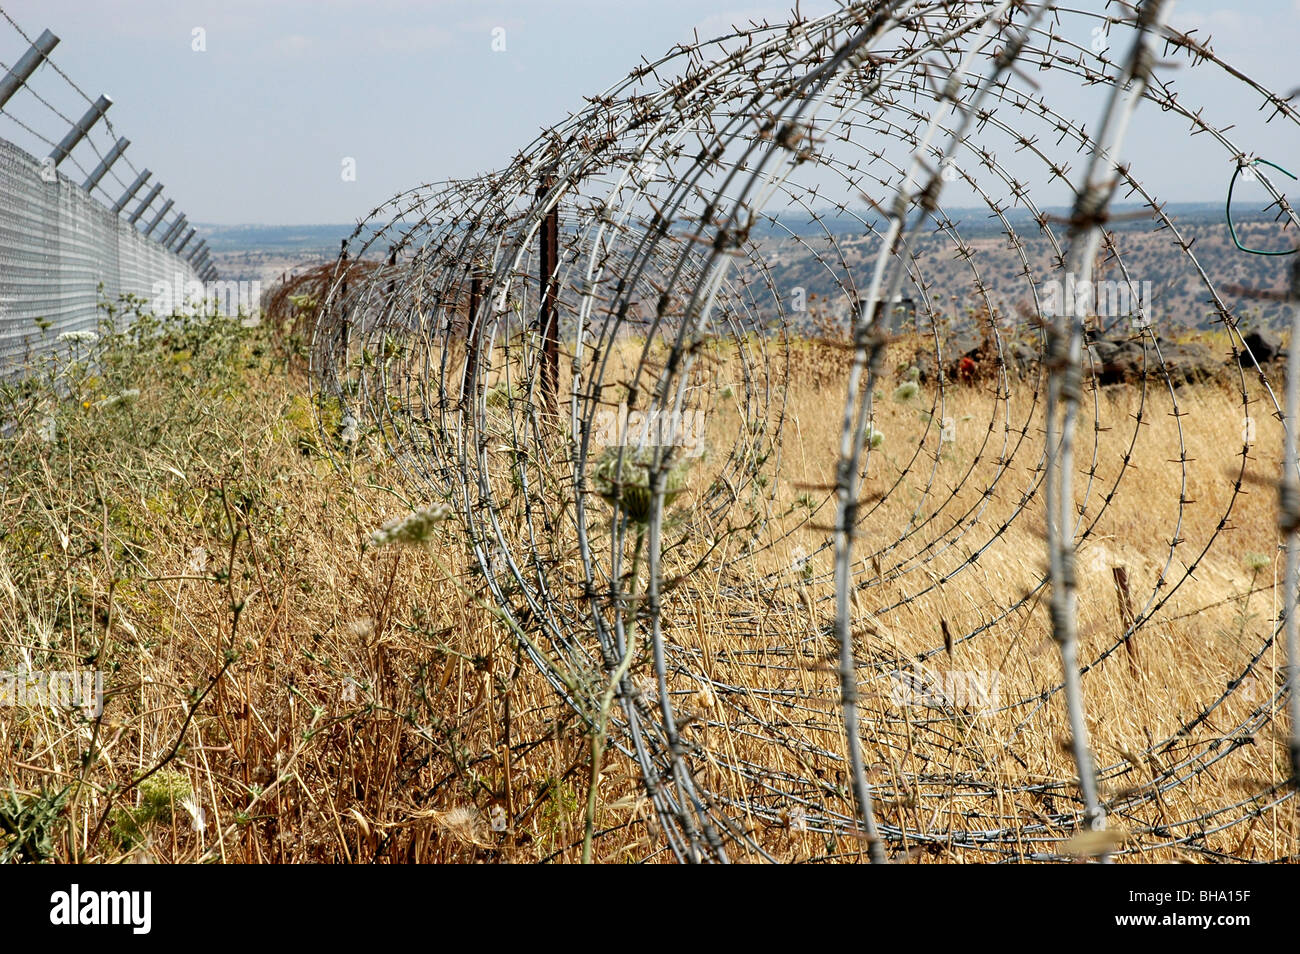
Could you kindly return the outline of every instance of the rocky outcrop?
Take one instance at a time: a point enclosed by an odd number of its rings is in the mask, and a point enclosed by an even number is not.
[[[1244,336],[1245,346],[1234,359],[1199,341],[1176,342],[1159,336],[1154,339],[1141,335],[1088,335],[1084,358],[1085,374],[1094,375],[1100,385],[1132,383],[1147,375],[1163,382],[1166,372],[1175,386],[1224,378],[1225,372],[1234,371],[1238,360],[1245,368],[1253,368],[1256,361],[1261,368],[1269,369],[1286,360],[1287,352],[1268,333],[1253,331]],[[980,343],[955,338],[952,349],[945,349],[944,361],[945,379],[951,383],[972,383],[992,377],[997,372],[998,360]],[[1009,373],[1022,378],[1036,373],[1041,354],[1036,347],[1020,342],[1004,342],[1002,354]],[[916,354],[911,364],[918,369],[922,383],[933,381],[935,362],[932,352]],[[900,375],[907,366],[900,366]]]
[[[1276,339],[1264,332],[1252,331],[1244,336],[1244,347],[1238,355],[1238,360],[1243,367],[1253,368],[1256,363],[1262,368],[1272,363],[1285,363],[1288,356],[1287,349],[1282,348]]]

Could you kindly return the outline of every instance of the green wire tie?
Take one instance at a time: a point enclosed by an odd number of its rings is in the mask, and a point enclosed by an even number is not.
[[[1283,256],[1295,254],[1300,248],[1279,251],[1254,249],[1243,246],[1238,238],[1232,216],[1231,207],[1233,192],[1237,180],[1247,165],[1253,166],[1259,163],[1263,163],[1281,172],[1294,180],[1300,181],[1295,175],[1279,165],[1263,158],[1255,158],[1249,163],[1239,163],[1230,182],[1226,206],[1226,216],[1231,238],[1237,249],[1246,253],[1264,256]]]

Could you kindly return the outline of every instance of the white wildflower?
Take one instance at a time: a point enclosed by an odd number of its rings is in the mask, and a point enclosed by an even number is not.
[[[356,442],[358,438],[358,422],[356,418],[349,413],[342,418],[340,430],[340,438],[344,444],[352,444]]]
[[[642,674],[633,679],[633,685],[637,693],[643,697],[648,704],[657,704],[659,700],[659,686],[657,680],[647,675]]]
[[[493,832],[504,832],[507,828],[507,819],[506,814],[500,805],[493,805],[489,811],[490,825]]]
[[[1245,560],[1245,564],[1248,569],[1254,572],[1260,571],[1269,567],[1272,561],[1268,555],[1262,553],[1252,552],[1246,554]]]
[[[196,796],[192,795],[181,800],[182,807],[190,817],[191,821],[190,826],[195,833],[201,832],[206,828],[205,810]]]
[[[96,332],[88,330],[62,332],[58,336],[56,340],[73,344],[93,344],[97,342],[99,337]]]
[[[426,509],[417,511],[405,517],[392,520],[370,534],[369,543],[371,547],[381,547],[394,543],[418,545],[428,542],[435,526],[445,520],[450,514],[450,507],[440,504]]]

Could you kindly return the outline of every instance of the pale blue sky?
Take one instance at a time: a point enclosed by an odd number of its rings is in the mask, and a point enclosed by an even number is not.
[[[47,26],[62,38],[53,60],[92,95],[108,91],[116,101],[109,114],[119,132],[134,140],[128,154],[138,166],[148,165],[194,222],[279,224],[355,221],[392,194],[424,181],[469,175],[502,165],[540,130],[621,78],[643,56],[657,56],[698,29],[701,38],[749,18],[785,19],[791,5],[693,0],[187,0],[0,0],[0,5],[33,37]],[[1213,35],[1216,51],[1264,83],[1285,93],[1300,86],[1300,0],[1179,0],[1174,23]],[[1181,201],[1214,198],[1223,186],[1223,170],[1178,160],[1167,132],[1138,125],[1132,147],[1136,163],[1161,170],[1160,196]],[[1236,120],[1235,90],[1189,84],[1187,90],[1221,121]],[[1268,129],[1256,148],[1300,166],[1300,147],[1293,129]],[[71,115],[84,109],[47,67],[35,80],[35,87]],[[55,139],[63,130],[36,103],[16,100],[10,105]],[[12,64],[25,46],[8,26],[0,22],[0,60]],[[33,150],[22,131],[0,118],[0,135]],[[342,182],[339,166],[344,155],[357,159],[357,181]],[[506,52],[492,51],[492,29],[505,28]],[[191,50],[195,27],[206,30],[206,53]],[[801,4],[805,15],[830,8],[825,0]]]

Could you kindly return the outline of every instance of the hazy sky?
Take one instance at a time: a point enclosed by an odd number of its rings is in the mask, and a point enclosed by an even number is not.
[[[790,5],[688,0],[153,0],[0,0],[0,6],[33,37],[47,26],[61,38],[53,60],[91,95],[106,91],[116,100],[108,116],[133,143],[128,153],[138,167],[148,165],[192,221],[223,223],[315,223],[356,221],[389,196],[424,181],[469,175],[502,166],[545,125],[558,120],[625,75],[643,55],[656,57],[697,31],[702,39],[750,18],[787,19]],[[1213,36],[1216,51],[1266,85],[1285,93],[1300,87],[1300,0],[1178,0],[1174,24]],[[1223,187],[1222,169],[1177,162],[1166,134],[1144,137],[1140,124],[1133,140],[1134,161],[1161,167],[1161,197],[1182,200],[1212,199]],[[66,113],[79,115],[86,105],[70,97],[58,76],[45,67],[32,84]],[[60,138],[61,124],[32,99],[14,98],[13,112],[51,138]],[[1193,90],[1218,121],[1234,121],[1236,88]],[[1300,165],[1300,145],[1293,129],[1278,129],[1270,146],[1283,164]],[[11,65],[26,45],[8,25],[0,21],[0,60]],[[26,132],[0,117],[0,135],[37,152]],[[340,174],[343,156],[356,159],[356,182],[344,182]],[[802,2],[805,15],[830,10],[831,2]],[[505,52],[493,51],[493,29],[504,28]],[[203,29],[206,51],[192,50],[195,28]]]

